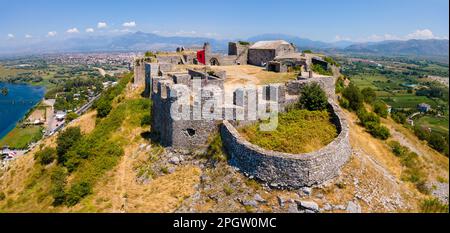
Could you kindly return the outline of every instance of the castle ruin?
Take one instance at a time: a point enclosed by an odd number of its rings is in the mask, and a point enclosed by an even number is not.
[[[187,59],[180,54],[164,55],[162,60],[156,56],[156,61],[140,61],[135,64],[135,82],[144,82],[148,93],[152,101],[152,132],[158,135],[161,145],[175,149],[192,150],[205,149],[211,136],[220,132],[223,144],[231,158],[230,163],[245,173],[276,187],[295,187],[308,186],[321,183],[337,175],[341,166],[347,161],[351,153],[348,131],[348,125],[335,101],[335,77],[313,77],[311,70],[307,77],[300,76],[295,80],[284,83],[270,84],[257,87],[243,86],[230,90],[231,94],[224,92],[224,85],[227,75],[225,71],[201,66],[180,71],[173,68],[180,64],[185,64],[187,60],[198,63],[197,57]],[[334,117],[334,122],[338,130],[338,136],[332,143],[317,151],[299,155],[270,151],[261,148],[248,142],[239,135],[235,127],[257,122],[261,117],[255,114],[254,105],[258,108],[257,112],[265,112],[274,108],[283,111],[288,106],[298,100],[301,88],[310,82],[316,82],[324,89],[329,99],[330,110]],[[230,42],[228,56],[212,53],[208,44],[204,44],[204,62],[210,65],[233,65],[256,64],[263,66],[270,71],[287,72],[289,67],[300,67],[307,70],[312,61],[296,51],[290,43],[279,41],[250,44],[238,42]],[[183,117],[174,117],[174,112]],[[183,47],[176,51],[187,51]]]

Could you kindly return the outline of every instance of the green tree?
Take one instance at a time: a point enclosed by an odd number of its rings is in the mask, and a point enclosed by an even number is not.
[[[405,114],[400,112],[393,112],[391,115],[392,119],[396,122],[401,124],[405,124],[407,118]]]
[[[78,113],[77,115],[75,112],[71,112],[66,115],[66,119],[64,119],[68,122],[71,122],[72,121],[78,117]]]
[[[65,189],[67,173],[65,169],[60,166],[58,166],[52,171],[51,176],[51,181],[52,183],[50,192],[54,200],[53,203],[54,206],[58,206],[64,204],[66,196]]]
[[[80,140],[82,136],[81,132],[80,127],[69,127],[60,134],[57,139],[57,146],[56,148],[58,157],[58,161],[59,163],[63,163],[65,162],[67,158],[65,156],[68,150],[76,143]]]
[[[381,117],[386,118],[388,115],[388,110],[387,106],[383,101],[379,100],[378,100],[373,103],[374,112],[378,114]]]
[[[368,87],[363,89],[362,88],[361,92],[363,96],[365,102],[370,104],[374,102],[376,99],[376,93],[372,88]]]
[[[363,106],[363,102],[364,98],[359,88],[352,83],[350,83],[350,85],[346,88],[344,90],[342,94],[349,102],[349,106],[351,110],[357,111]]]
[[[437,133],[432,133],[429,138],[428,142],[431,147],[436,150],[440,152],[444,152],[445,148],[447,143],[444,137]]]
[[[56,156],[56,150],[55,148],[47,147],[35,153],[35,160],[39,161],[39,163],[43,165],[47,165],[51,163],[55,160]]]
[[[92,188],[90,183],[86,182],[78,182],[80,183],[75,183],[68,192],[66,198],[66,204],[69,206],[73,206],[77,204],[82,198],[86,196],[92,192]]]
[[[313,83],[306,85],[300,92],[300,96],[299,103],[300,107],[311,111],[321,110],[325,110],[326,109],[328,104],[327,97],[325,92],[320,86],[318,83]]]
[[[101,118],[103,118],[107,116],[110,112],[112,109],[111,101],[106,100],[102,100],[98,102],[96,106],[97,108],[97,116]]]

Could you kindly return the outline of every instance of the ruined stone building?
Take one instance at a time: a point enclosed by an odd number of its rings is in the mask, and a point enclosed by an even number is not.
[[[265,66],[268,62],[273,60],[275,57],[296,52],[296,48],[291,44],[283,40],[278,40],[276,41],[261,41],[257,42],[250,47],[248,53],[248,64],[259,66]]]
[[[212,70],[206,66],[177,71],[173,68],[181,60],[174,59],[175,55],[170,55],[157,62],[151,61],[137,62],[135,68],[135,82],[144,80],[152,102],[151,112],[152,118],[151,132],[158,136],[160,145],[180,150],[202,150],[206,148],[211,137],[219,133],[224,147],[230,157],[230,164],[261,181],[265,182],[274,187],[297,187],[308,186],[324,182],[337,175],[341,166],[347,161],[351,152],[348,135],[348,125],[343,116],[339,107],[335,102],[335,77],[313,77],[311,71],[309,77],[303,77],[284,83],[264,85],[257,87],[236,87],[232,91],[231,102],[214,102],[219,95],[223,101],[228,93],[224,93],[224,82],[227,78],[226,72],[219,69]],[[274,106],[281,111],[298,100],[302,88],[310,82],[316,82],[324,89],[329,99],[330,110],[333,115],[333,120],[338,130],[338,136],[333,142],[318,151],[302,154],[291,154],[266,150],[249,142],[244,138],[240,136],[236,127],[257,122],[261,119],[259,115],[253,114],[254,103],[264,111]],[[210,51],[209,45],[205,44],[205,63],[212,65],[230,64],[234,65],[250,63],[250,61],[267,62],[266,66],[268,70],[279,72],[285,72],[294,67],[307,67],[313,61],[302,54],[295,52],[295,48],[287,42],[278,41],[274,43],[256,43],[254,47],[248,43],[230,42],[228,55],[217,54]],[[180,48],[179,52],[187,51]]]

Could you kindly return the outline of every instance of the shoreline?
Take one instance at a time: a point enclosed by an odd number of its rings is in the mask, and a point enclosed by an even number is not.
[[[44,93],[42,97],[38,100],[37,100],[35,104],[30,107],[23,115],[12,123],[7,127],[5,128],[6,132],[4,135],[0,136],[0,141],[4,140],[13,130],[17,128],[21,128],[20,125],[22,123],[38,108],[38,106],[42,104],[45,99],[45,94],[47,90],[48,89],[44,86],[36,86],[26,83],[13,83],[0,81],[0,83],[3,83],[11,85],[24,85],[29,86],[34,88],[37,87],[42,88],[44,89]],[[1,146],[3,147],[3,145],[0,145]]]

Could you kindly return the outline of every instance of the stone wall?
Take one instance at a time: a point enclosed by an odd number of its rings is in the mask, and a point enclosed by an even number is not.
[[[275,58],[276,54],[276,51],[273,49],[249,49],[248,52],[248,64],[254,65],[257,66],[263,66],[263,64],[267,63]]]
[[[248,50],[251,45],[252,44],[242,44],[238,42],[229,42],[228,51],[228,55],[231,56],[236,56],[235,62],[236,64],[245,65],[247,64],[248,54]]]
[[[300,154],[293,154],[271,151],[252,144],[242,137],[239,134],[235,127],[229,121],[224,121],[221,127],[221,135],[224,146],[231,157],[230,163],[245,173],[269,184],[274,187],[289,187],[296,188],[305,186],[309,186],[322,183],[338,175],[341,167],[347,162],[351,153],[351,147],[349,141],[349,129],[346,121],[340,108],[330,100],[330,106],[333,111],[336,125],[339,133],[336,139],[322,149],[310,153]]]
[[[335,85],[336,79],[333,77],[323,77],[305,78],[301,77],[296,80],[290,81],[286,83],[286,90],[289,95],[299,95],[300,89],[303,86],[314,82],[318,83],[325,92],[326,93],[328,98],[335,100]]]
[[[143,60],[141,59],[136,59],[134,62],[134,79],[133,77],[134,83],[133,81],[134,86],[143,85],[145,81],[145,65]]]
[[[163,63],[170,63],[176,65],[181,64],[183,63],[181,55],[177,54],[172,55],[164,54],[162,55],[156,55],[158,62]]]

